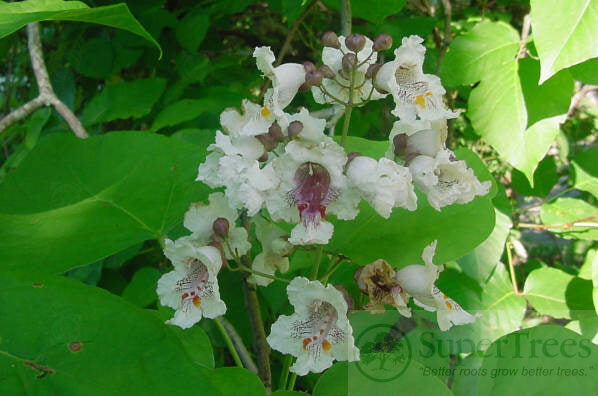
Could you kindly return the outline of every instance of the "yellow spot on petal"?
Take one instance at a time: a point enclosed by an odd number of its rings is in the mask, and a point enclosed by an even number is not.
[[[201,298],[199,296],[195,296],[192,301],[195,306],[198,307],[201,305]]]
[[[449,298],[448,296],[444,295],[443,296],[443,297],[445,300]]]
[[[424,95],[427,96],[431,96],[432,94],[432,92],[428,92]]]
[[[415,105],[416,104],[423,108],[425,108],[425,100],[423,96],[421,95],[417,95],[414,101]]]
[[[445,304],[446,305],[448,309],[452,310],[453,308],[453,306],[450,302],[446,301]]]
[[[269,117],[271,113],[267,106],[263,106],[260,113],[261,113],[262,116],[267,118],[268,117]]]
[[[328,340],[324,340],[323,342],[322,340],[322,348],[327,354],[330,351],[331,347],[331,345],[329,341]]]

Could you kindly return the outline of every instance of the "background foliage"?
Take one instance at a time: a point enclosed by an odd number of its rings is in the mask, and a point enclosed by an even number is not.
[[[192,181],[219,124],[219,113],[226,107],[238,107],[244,96],[258,102],[263,81],[250,56],[255,45],[270,45],[277,55],[285,47],[285,61],[318,61],[322,32],[340,29],[338,1],[278,0],[227,0],[198,2],[186,0],[87,1],[31,0],[0,3],[0,112],[3,116],[38,95],[23,28],[28,22],[41,21],[44,56],[56,95],[77,115],[91,137],[85,141],[75,138],[64,120],[52,108],[43,108],[1,133],[0,204],[0,389],[3,394],[181,393],[222,394],[266,394],[256,374],[234,367],[222,338],[209,320],[187,331],[162,324],[171,313],[156,302],[155,282],[169,268],[158,241],[164,234],[174,238],[182,234],[182,216],[190,203],[206,199],[209,189]],[[354,30],[372,37],[381,32],[389,33],[397,46],[404,35],[417,34],[427,39],[426,73],[438,73],[446,87],[449,105],[466,111],[450,125],[449,143],[482,180],[493,180],[492,192],[466,205],[454,205],[436,213],[421,195],[417,212],[398,210],[385,222],[365,205],[355,222],[339,222],[330,249],[353,259],[333,274],[329,281],[351,286],[354,268],[382,257],[398,267],[419,262],[420,250],[432,240],[439,239],[437,263],[447,263],[438,286],[469,311],[482,311],[480,321],[442,333],[429,326],[430,313],[417,310],[415,320],[400,319],[392,312],[380,319],[401,328],[415,350],[423,331],[449,349],[425,358],[416,353],[408,372],[389,383],[349,381],[356,364],[338,363],[326,373],[299,378],[295,388],[318,395],[361,393],[373,389],[402,389],[407,394],[499,394],[515,389],[523,393],[595,392],[594,376],[557,378],[467,377],[441,372],[422,378],[419,370],[428,367],[512,368],[539,363],[533,360],[499,360],[493,352],[524,334],[529,349],[531,339],[598,339],[598,203],[598,150],[596,146],[598,62],[598,0],[556,1],[414,0],[352,1]],[[348,150],[381,157],[392,122],[390,101],[379,101],[353,114]],[[223,272],[220,276],[222,295],[229,308],[226,317],[250,350],[252,341],[238,273]],[[267,326],[281,313],[289,313],[290,306],[279,298],[285,285],[274,283],[258,292]],[[292,257],[290,275],[310,273],[312,251],[297,251]],[[349,315],[356,335],[365,330],[372,319],[358,311]],[[597,366],[598,348],[590,344],[591,359],[579,360],[580,369]],[[281,355],[273,352],[275,388]],[[373,349],[362,348],[362,356],[377,353],[380,342],[372,342]],[[348,288],[357,305],[365,303],[353,286]],[[307,95],[299,97],[300,104],[318,108]],[[563,356],[550,360],[551,367],[561,365]]]

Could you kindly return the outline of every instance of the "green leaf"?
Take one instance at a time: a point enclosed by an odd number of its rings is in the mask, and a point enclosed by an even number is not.
[[[542,120],[527,128],[527,112],[516,61],[511,61],[500,68],[488,73],[487,77],[472,91],[468,101],[469,107],[468,115],[476,132],[488,143],[494,147],[502,157],[523,173],[533,183],[533,174],[538,163],[545,155],[550,145],[558,133],[561,116],[554,117]]]
[[[567,306],[566,295],[568,285],[573,280],[574,276],[566,273],[558,269],[546,267],[535,270],[530,273],[526,280],[523,293],[534,309],[542,315],[547,315],[556,318],[562,318],[571,319],[571,315],[569,307]]]
[[[0,316],[11,325],[2,327],[0,350],[1,394],[144,394],[188,394],[189,390],[208,395],[233,394],[230,383],[237,385],[246,382],[247,395],[265,395],[264,389],[258,387],[259,379],[245,369],[212,369],[210,364],[203,365],[187,348],[175,332],[183,330],[165,324],[153,313],[134,306],[104,290],[61,277],[1,273],[0,278]],[[212,355],[206,350],[207,357]]]
[[[492,191],[488,196],[478,197],[470,203],[463,205],[457,204],[442,208],[440,212],[430,207],[423,194],[418,194],[418,210],[411,212],[397,207],[389,219],[382,218],[364,201],[360,206],[360,213],[354,221],[335,221],[335,230],[330,244],[335,250],[348,256],[361,265],[365,265],[379,258],[385,259],[394,267],[400,268],[407,265],[421,262],[422,249],[433,241],[439,240],[435,258],[437,264],[461,257],[486,239],[494,227],[494,210],[490,201]],[[388,147],[388,142],[376,142],[349,136],[347,144],[347,152],[355,151],[377,158],[381,157]],[[458,158],[464,157],[482,181],[491,178],[480,159],[468,150],[464,149],[456,153]]]
[[[112,71],[115,54],[111,42],[103,38],[95,38],[90,40],[86,40],[82,45],[75,45],[68,54],[68,59],[75,71],[87,77],[99,79],[107,79],[110,75]]]
[[[541,84],[560,70],[598,56],[598,43],[595,39],[598,35],[598,0],[573,0],[565,2],[557,0],[531,0],[531,22],[534,41],[541,63],[541,74],[539,83]]]
[[[202,134],[204,143],[202,147],[150,133],[132,132],[113,132],[83,140],[64,134],[49,136],[41,142],[18,169],[8,175],[0,190],[0,268],[26,268],[39,273],[58,273],[99,260],[145,240],[158,238],[180,222],[190,203],[204,198],[208,191],[206,187],[194,181],[198,164],[205,159],[205,149],[214,136],[207,133]]]
[[[381,23],[386,18],[399,12],[403,8],[406,3],[406,0],[379,0],[375,1],[363,0],[351,0],[350,3],[353,17],[364,19],[375,24]],[[324,0],[324,3],[328,6],[336,10],[339,10],[339,1],[335,0]]]
[[[161,78],[136,80],[131,82],[120,82],[116,84],[106,86],[101,93],[94,97],[85,108],[82,113],[81,120],[84,125],[93,125],[99,123],[112,121],[117,119],[138,118],[147,115],[163,93],[166,86],[166,80]]]
[[[177,41],[179,42],[181,46],[191,52],[195,52],[203,41],[208,30],[210,22],[210,20],[203,5],[199,5],[186,14],[180,22],[176,26],[175,32]]]
[[[573,78],[586,84],[598,85],[598,58],[593,58],[569,68],[569,70]]]
[[[562,327],[551,325],[544,325],[512,333],[496,341],[488,350],[483,360],[482,369],[486,374],[479,376],[477,394],[486,396],[507,394],[516,389],[518,394],[548,394],[552,395],[573,394],[592,394],[595,390],[595,378],[598,373],[598,346],[592,344],[590,340]]]
[[[512,170],[511,186],[520,194],[526,196],[535,196],[545,198],[552,190],[559,180],[559,175],[554,157],[547,156],[540,161],[536,170],[533,175],[534,187],[531,186],[525,175],[521,172],[515,169]]]
[[[158,269],[151,267],[143,267],[135,272],[130,282],[125,288],[122,294],[122,297],[136,305],[141,307],[145,307],[156,301],[157,297],[155,291],[157,286],[157,282],[161,275],[160,271]]]
[[[519,44],[519,34],[511,25],[500,22],[491,22],[487,21],[476,24],[472,30],[454,39],[449,48],[439,70],[439,75],[445,85],[452,86],[471,84],[485,79],[491,72],[500,68],[504,65],[511,63],[517,51]]]
[[[55,20],[86,22],[100,24],[125,30],[142,37],[154,44],[159,49],[161,57],[162,51],[159,45],[135,18],[124,3],[94,8],[90,8],[82,2],[78,1],[46,0],[25,0],[27,1],[7,3],[0,1],[0,38],[5,37],[29,23],[47,20]]]
[[[548,229],[566,238],[573,238],[594,240],[598,239],[598,207],[592,205],[580,199],[568,198],[560,198],[551,203],[542,204],[540,216],[542,221],[545,225],[555,226]]]
[[[598,147],[592,147],[587,150],[575,156],[572,161],[575,175],[575,180],[574,187],[580,190],[586,191],[592,194],[596,197],[598,197],[598,161],[595,160],[598,158]]]
[[[434,376],[424,376],[424,367],[416,361],[410,360],[405,356],[392,356],[387,360],[385,355],[377,352],[370,354],[362,354],[359,362],[338,362],[322,374],[313,391],[313,396],[356,396],[370,393],[374,390],[378,393],[392,395],[400,388],[400,394],[405,396],[438,395],[451,395],[450,391],[442,381]],[[405,371],[400,373],[404,367]]]
[[[510,218],[498,210],[495,210],[496,220],[494,229],[490,235],[485,241],[470,252],[457,260],[458,264],[468,276],[484,283],[488,278],[497,264],[500,260],[503,253],[507,237],[512,226]]]
[[[598,314],[598,251],[594,250],[594,257],[592,261],[592,271],[593,299],[594,306],[597,316]]]

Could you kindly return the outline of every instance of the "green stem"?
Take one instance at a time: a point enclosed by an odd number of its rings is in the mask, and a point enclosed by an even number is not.
[[[351,33],[352,25],[352,17],[351,4],[350,0],[340,0],[341,25],[342,34],[346,37]]]
[[[283,367],[280,378],[279,385],[279,389],[284,390],[286,389],[288,383],[289,371],[293,359],[293,355],[286,355],[283,363]]]
[[[310,279],[314,280],[317,279],[320,264],[323,253],[323,245],[320,245],[317,250],[311,272]]]
[[[213,318],[213,320],[221,334],[226,344],[228,349],[232,356],[237,366],[243,368],[243,365],[238,353],[230,337],[224,327],[219,317]]]
[[[341,139],[341,146],[345,147],[346,138],[347,136],[350,123],[351,114],[352,110],[352,106],[348,104],[345,111],[343,127]]]
[[[325,286],[327,282],[330,275],[335,272],[345,259],[344,257],[340,257],[336,262],[332,264],[328,270],[320,279]]]
[[[517,285],[515,272],[512,257],[511,249],[511,245],[509,239],[507,239],[507,241],[505,245],[506,249],[507,257],[509,268],[511,280],[515,294],[520,296],[520,293]]]
[[[292,391],[294,388],[297,376],[297,374],[295,373],[293,373],[290,380],[289,385],[287,390]]]

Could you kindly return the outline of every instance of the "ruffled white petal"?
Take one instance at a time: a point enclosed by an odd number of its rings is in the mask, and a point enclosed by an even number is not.
[[[310,223],[306,224],[300,223],[293,228],[289,242],[295,245],[326,244],[327,244],[332,236],[334,227],[332,223],[322,220],[320,220],[318,224]]]

